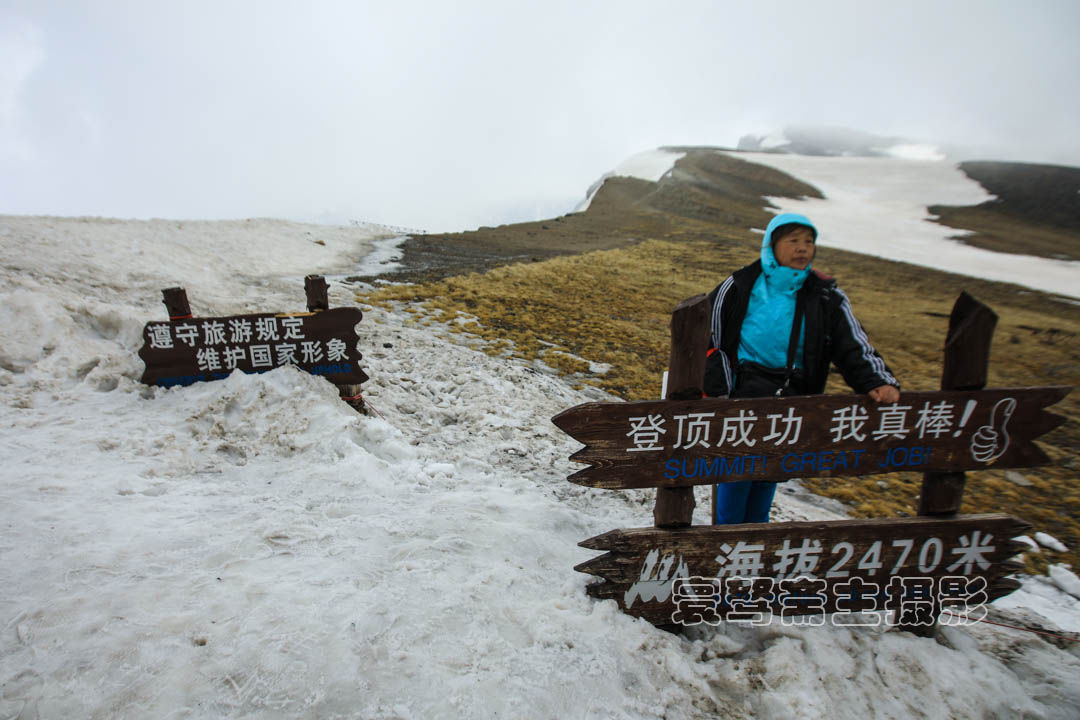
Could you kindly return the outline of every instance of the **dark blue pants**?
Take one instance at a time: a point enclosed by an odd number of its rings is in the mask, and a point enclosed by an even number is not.
[[[776,491],[777,483],[760,481],[740,481],[717,484],[716,489],[717,517],[716,524],[763,523],[768,521],[772,502]]]
[[[754,481],[744,481],[716,484],[716,524],[763,523],[768,522],[771,507],[777,486],[776,482]],[[734,398],[755,397],[774,397],[780,386],[767,372],[763,373],[754,368],[761,368],[752,364],[741,364],[737,367],[734,387],[728,397]],[[793,356],[789,355],[789,364]]]

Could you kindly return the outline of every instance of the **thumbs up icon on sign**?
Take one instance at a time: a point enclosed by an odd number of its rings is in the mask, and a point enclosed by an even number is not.
[[[981,426],[974,435],[971,442],[971,452],[974,459],[979,462],[992,463],[1004,454],[1009,444],[1009,437],[1006,427],[1008,422],[1016,407],[1016,400],[1012,398],[1005,398],[998,402],[994,407],[991,413],[989,424]]]

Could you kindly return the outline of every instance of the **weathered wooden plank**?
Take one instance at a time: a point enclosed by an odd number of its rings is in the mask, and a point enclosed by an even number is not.
[[[984,550],[977,554],[982,562],[1002,564],[1025,549],[1025,545],[1011,539],[1031,529],[1026,522],[1005,514],[961,516],[948,519],[922,518],[705,526],[662,532],[649,528],[620,530],[580,543],[609,552],[575,566],[575,570],[622,582],[639,581],[645,558],[655,551],[657,558],[678,558],[691,575],[726,575],[733,559],[731,549],[747,556],[755,547],[757,558],[737,567],[765,576],[788,573],[799,562],[824,576],[860,574],[867,578],[887,570],[890,575],[949,574],[948,567],[964,554],[965,543],[976,541]]]
[[[668,389],[666,400],[688,400],[701,398],[703,394],[706,353],[709,342],[709,304],[705,295],[698,295],[679,302],[673,312],[671,320],[671,341],[669,361]]]
[[[689,526],[692,522],[696,501],[692,487],[659,487],[653,511],[654,526],[664,528],[676,528]]]
[[[945,345],[941,390],[983,390],[987,381],[991,341],[998,319],[991,309],[974,298],[965,291],[961,293],[951,312]],[[950,515],[960,511],[966,479],[964,472],[926,472],[924,477],[918,510],[919,515]],[[1036,437],[1050,429],[1040,431],[1042,425],[1036,421],[1031,428]],[[1036,464],[1045,464],[1045,458],[1035,458]]]
[[[899,403],[881,407],[865,396],[819,396],[584,404],[558,414],[552,420],[558,427],[586,445],[570,458],[591,465],[567,478],[574,483],[601,488],[676,487],[742,480],[782,480],[794,477],[858,476],[906,470],[949,472],[993,468],[1028,467],[1048,462],[1045,453],[1031,441],[1061,421],[1043,409],[1069,394],[1070,386],[971,391],[902,393]]]
[[[963,290],[950,313],[949,327],[946,338],[941,390],[979,390],[986,387],[992,338],[998,319],[997,315],[987,306]]]
[[[175,287],[162,290],[163,300],[167,310],[168,316],[172,319],[184,319],[192,317],[192,313],[185,289],[181,287]]]
[[[774,588],[815,588],[823,594],[821,602],[805,609],[787,607],[789,614],[882,609],[906,587],[922,583],[944,592],[947,583],[977,583],[988,599],[1006,595],[1019,585],[1005,576],[1023,567],[1012,558],[1026,547],[1012,538],[1031,529],[1025,521],[1002,513],[944,518],[917,517],[888,520],[856,520],[694,527],[677,530],[638,528],[614,530],[579,544],[609,552],[578,565],[575,570],[600,577],[603,582],[586,586],[591,597],[615,600],[624,611],[662,626],[671,626],[680,599],[675,586],[687,582],[728,589],[752,576]],[[872,596],[851,604],[852,587],[873,588]],[[786,601],[775,597],[768,606],[778,614]],[[936,614],[940,608],[936,594],[925,612]],[[716,607],[718,617],[726,617],[731,608]]]
[[[959,296],[950,314],[949,329],[946,337],[941,390],[982,390],[987,383],[991,342],[998,318],[994,312],[965,291]],[[960,512],[966,480],[965,472],[925,472],[917,511],[919,515],[949,516]],[[931,624],[906,628],[925,637],[933,637],[937,627]],[[1048,459],[1044,453],[1042,457],[1032,456],[1027,460],[1035,465],[1047,463]],[[1036,420],[1031,427],[1032,433],[1037,433],[1040,423]]]
[[[989,602],[1006,596],[1023,586],[1020,580],[1002,575],[989,579],[979,574],[970,579],[983,578],[987,583],[985,590]],[[605,580],[586,585],[586,592],[589,596],[599,599],[613,599],[617,600],[627,592],[626,585]],[[662,613],[666,608],[668,615],[660,614],[659,620],[661,624],[671,624],[670,615],[673,603],[667,602],[653,602],[654,608]],[[835,593],[826,603],[829,612],[836,612],[835,586],[842,583],[838,578],[826,581],[827,592]],[[639,617],[636,613],[629,613]]]
[[[941,537],[943,550],[940,561],[933,572],[920,570],[920,554],[926,537],[900,538],[893,535],[871,540],[831,541],[822,545],[817,569],[824,576],[835,568],[837,573],[850,572],[867,553],[875,542],[881,540],[881,553],[873,553],[873,557],[888,571],[897,576],[919,576],[921,572],[928,572],[932,575],[950,574],[945,570],[957,556],[948,557],[947,553],[963,546],[949,545]],[[574,566],[575,571],[618,582],[632,583],[641,579],[642,559],[649,551],[642,553],[607,553]],[[714,575],[719,571],[723,577],[723,567],[717,563],[717,558],[726,555],[721,549],[723,542],[711,547],[664,548],[660,556],[676,555],[690,567],[702,569],[711,567]],[[986,569],[985,573],[1009,574],[1024,571],[1023,563],[1017,564],[1010,559],[1027,549],[1022,543],[993,536],[994,550],[981,555],[998,568],[994,572]],[[903,551],[892,544],[893,540],[911,540],[915,557],[907,557],[903,566],[897,567]],[[777,558],[779,547],[766,545],[761,557]],[[773,564],[763,562],[760,572],[761,576],[774,577]],[[841,564],[850,551],[834,549],[841,542],[848,542],[852,547],[847,563]],[[924,554],[928,563],[932,563],[936,553],[932,551]],[[792,547],[801,550],[801,540]]]
[[[898,602],[883,591],[872,599],[857,601],[835,595],[835,583],[827,588],[825,601],[820,609],[808,606],[789,608],[785,611],[790,616],[822,615],[821,624],[854,625],[872,625],[876,624],[901,625],[895,614],[874,623],[840,620],[852,612],[876,612],[884,610],[894,610]],[[673,613],[678,609],[674,602],[643,601],[638,597],[630,608],[623,607],[626,590],[610,583],[597,583],[586,586],[586,593],[597,600],[615,600],[628,615],[643,619],[657,626],[670,627],[673,623]],[[986,599],[978,605],[994,601],[1015,591],[1021,585],[1018,581],[1002,578],[989,585],[984,592]],[[778,623],[785,621],[781,618],[782,606],[775,602],[767,605],[767,615],[762,624],[769,622]],[[732,622],[732,607],[719,604],[715,609],[717,621]],[[941,611],[940,606],[936,602],[932,611],[934,617]],[[950,607],[946,607],[951,613],[955,610]],[[903,627],[911,627],[906,622]],[[837,607],[842,602],[844,607]]]
[[[964,488],[966,484],[966,474],[962,472],[937,472],[933,473],[925,473],[918,505],[918,514],[930,516],[946,516],[956,514],[959,510]]]
[[[305,277],[305,291],[307,303],[307,309],[312,312],[329,309],[328,290],[328,286],[324,277],[320,275],[309,275]]]
[[[632,568],[633,572],[640,571],[640,564],[636,556],[631,554],[607,553],[579,564],[572,568],[578,572],[603,577],[611,575],[618,576],[627,568]]]
[[[1031,529],[1030,523],[1014,516],[1000,513],[989,513],[958,516],[944,519],[923,516],[875,520],[855,519],[832,521],[807,521],[761,524],[750,523],[741,525],[697,526],[674,531],[662,532],[654,528],[628,528],[611,530],[578,543],[580,547],[589,549],[626,552],[663,541],[675,546],[700,544],[715,538],[745,539],[748,533],[767,538],[768,542],[781,542],[786,537],[816,533],[832,536],[867,536],[883,528],[891,532],[903,532],[919,534],[930,534],[940,527],[953,526],[961,532],[968,532],[990,524],[1000,534],[1009,538],[1020,536]]]
[[[1064,416],[1045,411],[1035,417],[1029,430],[1031,437],[1036,438],[1046,434],[1064,424],[1068,419]]]
[[[705,295],[699,295],[680,302],[673,312],[671,322],[671,344],[669,366],[667,400],[685,400],[701,398],[703,394],[705,363],[709,334],[709,304]],[[696,503],[692,487],[660,487],[657,492],[653,515],[655,527],[670,528],[686,527],[692,525],[693,511]]]
[[[1000,564],[1009,573],[1019,573],[1025,571],[1026,567],[1025,562],[1016,558],[1024,551],[1031,548],[1027,543],[1013,541],[1014,556]]]
[[[615,583],[627,588],[642,581],[641,574],[643,563],[640,556],[635,555],[630,557],[618,557],[607,559],[598,558],[575,566],[573,570]],[[901,568],[891,573],[898,556],[894,553],[882,556],[881,560],[885,566],[884,570],[874,574],[854,573],[850,577],[860,577],[867,581],[882,582],[891,577],[940,577],[958,574],[942,569],[949,566],[944,563],[932,570],[920,571],[914,566]],[[977,570],[976,574],[990,579],[994,579],[1023,571],[1005,563],[1010,556],[1007,543],[1001,543],[996,552],[984,554],[985,559],[992,565],[987,569]],[[680,554],[679,558],[690,567],[717,566],[714,559],[719,553],[715,550],[711,557],[703,553]],[[853,544],[855,548],[850,565],[836,571],[853,573],[852,568],[867,552],[871,544]],[[823,555],[828,561],[822,565],[835,566],[846,553],[830,553],[827,548]],[[753,577],[778,577],[763,566],[761,573]],[[730,577],[726,575],[717,575],[715,570],[712,575],[701,575],[701,577]],[[922,546],[916,541],[914,552],[918,553]],[[882,548],[888,547],[889,543],[884,541]],[[688,576],[695,576],[691,570]],[[670,577],[668,582],[676,578]]]
[[[361,354],[356,348],[358,340],[355,327],[364,317],[359,308],[337,308],[313,313],[276,314],[270,313],[204,318],[188,318],[148,322],[144,328],[144,343],[138,354],[147,365],[141,380],[145,384],[166,386],[183,385],[225,377],[235,369],[250,373],[259,372],[290,364],[311,373],[323,376],[335,384],[361,384],[369,378],[360,366]]]
[[[305,279],[305,290],[308,312],[318,312],[329,309],[328,286],[324,276],[318,275],[307,275]],[[340,398],[359,412],[366,414],[366,409],[362,394],[362,384],[348,384],[337,382]]]
[[[1022,582],[1017,579],[1003,575],[987,580],[986,594],[991,601],[1008,595],[1022,587]],[[611,582],[604,580],[586,585],[586,593],[590,596],[599,599],[617,599],[620,595],[624,595],[626,591],[626,585]],[[670,619],[662,616],[663,624],[670,623]],[[834,581],[828,581],[827,586],[838,584]],[[835,611],[835,599],[832,606]]]

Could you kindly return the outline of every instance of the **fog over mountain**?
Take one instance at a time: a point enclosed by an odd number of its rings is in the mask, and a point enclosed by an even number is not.
[[[874,136],[910,138],[920,144],[973,147],[970,158],[1080,164],[1075,134],[1080,95],[1072,92],[1080,55],[1073,31],[1080,23],[1077,3],[916,2],[893,6],[842,1],[769,4],[690,2],[664,8],[646,2],[550,3],[533,6],[467,0],[459,3],[320,3],[303,7],[277,0],[257,3],[46,3],[9,0],[0,9],[0,213],[218,219],[252,217],[368,221],[443,231],[533,219],[572,209],[595,179],[635,153],[666,145],[736,146],[740,137],[776,128],[814,126],[857,128]]]
[[[850,156],[869,157],[894,155],[897,147],[924,148],[925,159],[943,159],[935,146],[915,142],[899,137],[887,137],[849,128],[805,126],[787,126],[780,132],[760,135],[750,134],[742,136],[737,145],[737,150],[779,152],[817,156]]]

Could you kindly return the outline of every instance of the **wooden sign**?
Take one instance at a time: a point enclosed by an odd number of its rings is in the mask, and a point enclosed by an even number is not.
[[[1010,539],[1027,531],[1031,525],[1009,515],[991,514],[940,519],[920,517],[886,520],[857,520],[689,527],[678,530],[645,528],[615,530],[579,543],[583,547],[607,552],[574,568],[605,579],[586,588],[589,596],[615,600],[625,612],[658,625],[693,624],[693,612],[701,616],[696,622],[745,621],[750,611],[761,621],[774,615],[780,618],[824,614],[885,610],[898,610],[897,623],[906,610],[917,614],[904,616],[909,624],[918,617],[931,624],[943,604],[982,604],[1012,592],[1020,582],[1003,576],[1022,567],[1007,560],[1023,550],[1024,545]]]
[[[354,328],[363,318],[362,312],[356,308],[337,308],[316,312],[281,314],[270,313],[211,318],[175,317],[168,321],[151,321],[144,328],[144,344],[138,353],[147,366],[140,380],[146,384],[168,387],[223,378],[235,370],[256,374],[289,364],[325,378],[336,385],[364,383],[368,378],[360,366],[361,354],[357,349],[358,337]]]
[[[963,292],[951,313],[942,392],[904,392],[897,403],[879,406],[865,396],[818,396],[741,399],[701,399],[710,307],[704,295],[680,302],[672,316],[670,385],[664,401],[579,405],[551,419],[561,429],[586,446],[570,458],[591,466],[568,477],[574,483],[608,489],[656,487],[655,528],[616,530],[580,543],[584,547],[608,552],[574,568],[604,578],[586,589],[592,597],[614,599],[625,612],[667,629],[700,622],[738,621],[765,624],[778,613],[782,622],[809,617],[807,624],[873,625],[888,617],[902,629],[931,636],[943,606],[951,609],[941,622],[978,621],[974,613],[986,603],[1016,590],[1020,582],[1004,576],[1023,568],[1010,558],[1024,548],[1012,539],[1031,526],[1009,515],[958,516],[965,470],[1035,466],[1049,459],[1032,441],[1065,421],[1043,409],[1068,395],[1070,387],[1019,388],[984,391],[991,335],[997,318],[989,308]],[[926,473],[919,517],[906,519],[730,525],[691,527],[694,505],[693,486],[744,480],[779,481],[794,477],[864,475],[915,469]]]
[[[1042,409],[1061,400],[1072,390],[1069,386],[957,392],[904,392],[896,404],[878,405],[864,395],[826,395],[778,398],[673,400],[626,403],[586,403],[552,417],[554,424],[586,446],[570,458],[591,465],[567,478],[577,484],[606,489],[687,486],[745,480],[781,480],[800,477],[866,475],[907,470],[953,471],[1045,465],[1049,458],[1031,441],[1061,424],[1065,419]]]

